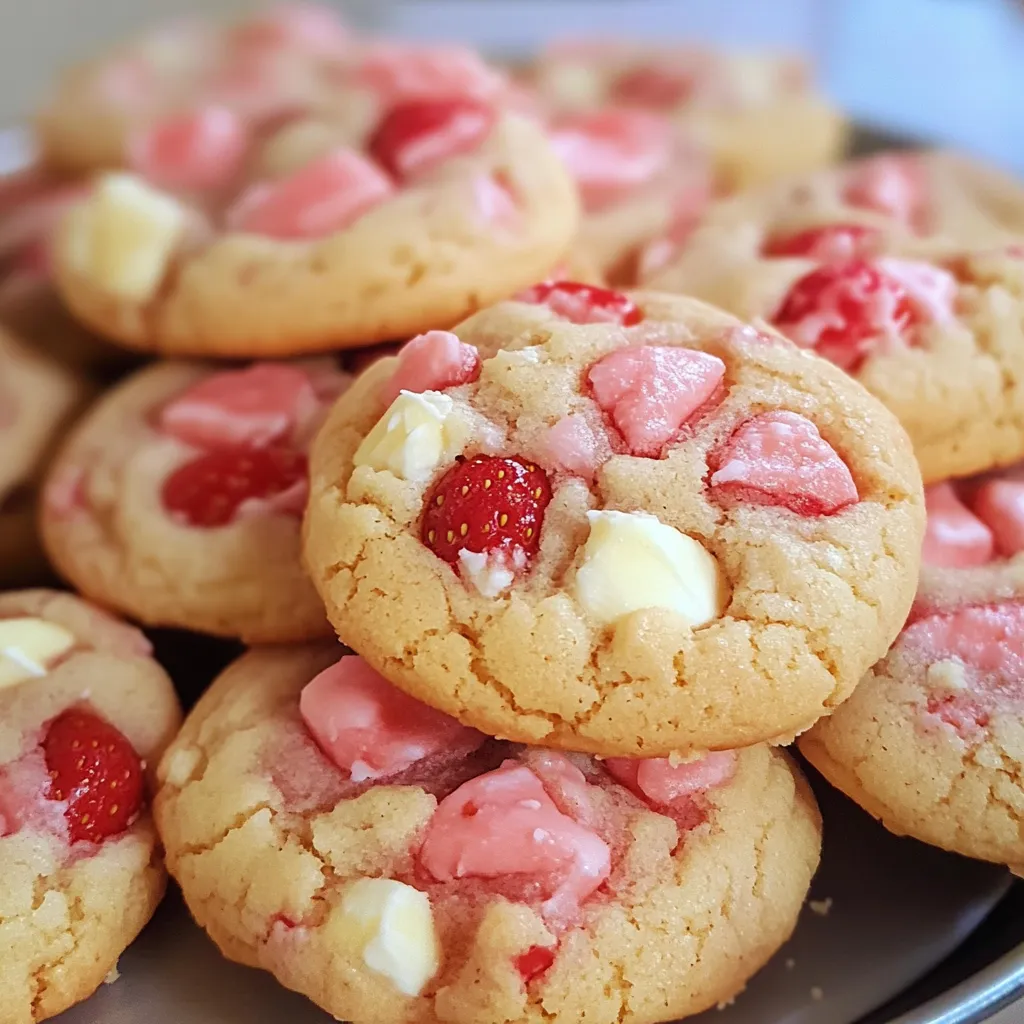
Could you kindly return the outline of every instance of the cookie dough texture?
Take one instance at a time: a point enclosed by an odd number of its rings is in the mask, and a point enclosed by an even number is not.
[[[438,884],[429,888],[443,950],[441,970],[420,997],[406,997],[364,964],[341,913],[342,897],[357,878],[405,876],[437,798],[420,786],[377,786],[348,799],[318,798],[318,779],[325,771],[341,777],[316,750],[297,716],[301,686],[339,656],[335,644],[316,647],[253,650],[229,668],[199,702],[161,763],[156,812],[171,867],[193,914],[229,958],[272,971],[283,984],[304,994],[339,1019],[375,1024],[577,1021],[616,1024],[662,1021],[701,1011],[733,996],[790,934],[819,856],[819,817],[809,789],[785,756],[764,746],[742,751],[733,783],[709,793],[710,819],[677,842],[675,823],[638,805],[628,844],[615,859],[612,876],[622,880],[619,896],[585,905],[581,924],[562,936],[557,962],[544,976],[525,988],[511,960],[535,944],[553,942],[543,920],[529,907],[496,896],[480,909],[471,930],[453,919]],[[309,788],[285,794],[275,781],[273,764],[285,771],[289,757]],[[303,924],[282,932],[281,919]]]
[[[353,452],[384,412],[379,388],[394,370],[395,360],[378,361],[335,405],[311,452],[311,494],[305,524],[304,558],[338,634],[396,686],[492,736],[607,755],[665,755],[673,751],[726,749],[766,740],[786,741],[840,704],[895,637],[913,600],[924,521],[920,479],[906,436],[889,412],[840,370],[776,337],[774,341],[740,330],[738,320],[695,300],[648,294],[637,297],[647,317],[637,328],[567,324],[542,307],[509,302],[483,312],[456,329],[484,360],[479,381],[452,392],[479,432],[467,448],[524,457],[545,465],[536,437],[567,413],[590,407],[579,385],[587,365],[625,343],[687,346],[714,353],[726,362],[726,395],[721,405],[659,460],[615,455],[600,467],[592,487],[579,477],[559,477],[542,528],[540,550],[527,576],[504,598],[484,598],[425,546],[419,536],[422,502],[433,481],[417,484],[352,466]],[[717,559],[732,594],[721,617],[696,630],[667,610],[636,611],[606,630],[589,619],[568,584],[588,534],[586,511],[595,508],[648,512],[697,540]],[[849,465],[862,500],[837,515],[807,518],[761,505],[718,506],[707,496],[708,452],[755,412],[784,408],[808,416]]]
[[[124,835],[105,841],[92,854],[69,859],[67,847],[51,835],[24,829],[0,840],[0,1024],[31,1024],[53,1016],[93,994],[154,912],[166,883],[157,833],[148,809]],[[169,678],[148,655],[148,645],[142,635],[68,594],[38,590],[0,594],[0,617],[39,616],[74,633],[81,646],[43,677],[0,692],[0,770],[35,744],[40,726],[64,709],[85,699],[131,741],[154,778],[156,763],[178,728],[181,714]]]
[[[450,325],[473,311],[544,278],[568,251],[579,219],[575,187],[538,125],[515,115],[503,115],[478,151],[448,160],[338,233],[308,242],[282,241],[230,231],[184,247],[173,259],[156,294],[146,301],[128,301],[104,289],[77,259],[76,233],[83,230],[83,206],[71,212],[55,246],[56,283],[73,313],[90,326],[132,348],[176,355],[272,356],[356,346],[411,336],[423,330]],[[480,182],[491,177],[515,199],[516,214],[511,223],[493,222],[480,195]]]
[[[210,368],[196,363],[166,362],[145,368],[108,392],[71,434],[50,471],[41,519],[44,542],[55,567],[84,594],[147,625],[171,626],[258,642],[310,639],[329,631],[318,596],[301,569],[298,520],[288,515],[244,516],[223,527],[203,529],[176,523],[161,506],[161,489],[166,476],[197,454],[196,450],[157,431],[153,418],[162,405],[210,374]]]

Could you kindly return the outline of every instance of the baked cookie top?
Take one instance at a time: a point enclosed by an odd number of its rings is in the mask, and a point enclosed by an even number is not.
[[[905,435],[890,413],[835,367],[698,301],[651,294],[628,296],[566,282],[547,283],[465,321],[455,333],[433,332],[409,343],[398,358],[375,362],[334,407],[313,448],[304,551],[308,569],[340,637],[404,691],[491,735],[608,755],[659,755],[790,739],[845,698],[866,669],[883,654],[905,618],[916,583],[923,515],[919,476]]]
[[[327,357],[293,363],[257,363],[241,369],[219,370],[197,364],[166,362],[143,369],[107,393],[71,435],[52,468],[45,488],[41,520],[45,543],[56,566],[86,594],[147,624],[177,627],[268,643],[307,639],[329,631],[320,601],[301,569],[299,547],[300,521],[308,490],[306,450],[331,401],[348,385],[349,375]]]
[[[686,763],[595,759],[493,741],[394,689],[362,659],[325,646],[252,650],[231,666],[202,699],[161,763],[157,813],[170,865],[196,918],[229,956],[266,969],[341,1019],[383,1022],[579,1020],[649,1022],[693,1014],[735,994],[791,931],[818,859],[819,819],[810,793],[784,755],[764,746],[714,754]]]

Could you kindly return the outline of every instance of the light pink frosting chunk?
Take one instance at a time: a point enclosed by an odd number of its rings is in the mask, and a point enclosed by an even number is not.
[[[1024,480],[1012,479],[995,479],[982,484],[974,496],[973,509],[990,529],[998,552],[1002,557],[1010,557],[1024,550]]]
[[[475,380],[480,373],[480,360],[476,347],[462,342],[452,331],[432,330],[409,340],[398,353],[398,365],[392,377],[382,386],[381,397],[389,405],[403,390],[418,393],[430,390],[439,391]]]
[[[995,545],[992,530],[962,503],[949,482],[926,488],[927,525],[923,550],[923,559],[926,564],[941,567],[960,568],[984,564],[993,559]]]
[[[501,767],[463,784],[440,803],[430,823],[419,856],[423,867],[439,882],[468,877],[497,878],[504,876],[529,876],[545,887],[544,914],[568,919],[610,873],[610,850],[603,838],[560,811],[535,773],[520,763],[508,761]]]
[[[300,712],[308,728],[326,755],[356,782],[375,779],[402,771],[423,758],[444,752],[468,754],[485,742],[485,736],[444,714],[417,701],[395,688],[358,656],[344,656],[309,682],[300,695]]]
[[[605,766],[614,777],[628,787],[637,791],[654,804],[669,806],[675,801],[724,785],[730,781],[735,773],[736,757],[733,751],[710,752],[699,759],[673,765],[668,758],[639,759],[627,758],[609,758],[604,761]]]
[[[611,456],[611,448],[605,433],[596,431],[582,414],[573,414],[560,419],[543,433],[539,442],[542,461],[554,469],[592,479],[601,463]]]

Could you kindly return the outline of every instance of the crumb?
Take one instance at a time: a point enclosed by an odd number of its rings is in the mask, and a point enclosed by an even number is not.
[[[725,1010],[732,1006],[735,1002],[735,995],[726,1000],[721,1001],[716,1005],[716,1009],[720,1011]]]
[[[107,974],[104,979],[104,983],[109,985],[115,983],[119,978],[121,976],[116,963]]]
[[[796,960],[793,958],[788,958],[785,962],[785,968],[788,970],[793,970],[796,965]]]
[[[817,1001],[821,1001],[824,996],[824,992],[819,986],[815,986],[811,988],[810,993],[812,1000]]]
[[[833,899],[829,897],[822,900],[811,900],[808,905],[811,911],[816,914],[823,917],[827,916],[833,904]]]

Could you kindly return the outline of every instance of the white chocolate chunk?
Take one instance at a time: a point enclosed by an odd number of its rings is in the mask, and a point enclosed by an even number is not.
[[[427,391],[420,394],[402,391],[356,450],[353,460],[355,466],[366,466],[377,471],[388,471],[400,479],[412,481],[426,481],[442,460],[451,460],[460,452],[465,442],[465,427],[452,415],[454,404],[450,397],[439,392]]]
[[[928,665],[926,669],[926,679],[929,686],[933,688],[956,692],[968,689],[968,684],[963,663],[954,659],[945,659]]]
[[[384,878],[363,878],[354,883],[344,895],[341,906],[345,919],[362,943],[363,960],[370,969],[390,979],[399,991],[410,996],[418,995],[439,968],[440,952],[429,899],[426,894],[404,883]]]
[[[89,199],[71,213],[65,241],[67,259],[75,270],[115,297],[132,302],[145,302],[155,294],[165,274],[168,264],[184,233],[186,226],[186,211],[176,200],[152,188],[136,176],[118,173],[106,175],[100,179]]]
[[[567,63],[550,68],[546,76],[545,86],[551,96],[556,98],[559,106],[577,109],[592,107],[600,101],[602,86],[599,76],[590,68],[577,64]]]
[[[725,598],[723,581],[716,560],[699,542],[648,514],[599,510],[588,512],[590,534],[583,550],[583,561],[576,573],[574,584],[577,600],[592,617],[602,624],[609,624],[635,611],[653,608],[669,609],[679,614],[693,627],[703,625],[720,615]]]
[[[72,648],[77,640],[72,633],[58,625],[37,617],[19,617],[0,620],[0,690],[32,679],[45,676],[48,670],[48,664]]]
[[[505,592],[512,585],[517,571],[522,571],[526,564],[526,555],[518,545],[513,551],[510,558],[500,552],[473,552],[463,548],[458,553],[460,573],[471,583],[483,597],[494,598]]]

